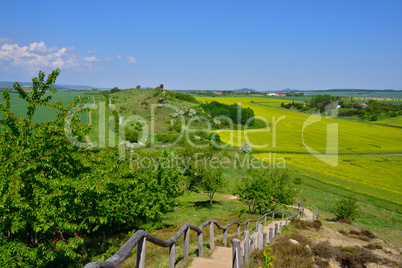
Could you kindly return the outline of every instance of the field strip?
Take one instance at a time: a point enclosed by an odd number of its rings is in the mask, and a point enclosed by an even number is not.
[[[91,106],[91,110],[89,112],[89,122],[88,126],[90,126],[92,123],[92,119],[91,112],[93,108],[95,105],[95,100],[94,96],[92,96],[93,100],[93,104]],[[92,141],[90,139],[88,135],[85,136],[86,141],[92,145]]]

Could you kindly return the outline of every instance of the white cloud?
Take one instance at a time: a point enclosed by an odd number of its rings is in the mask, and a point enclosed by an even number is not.
[[[65,47],[60,48],[54,47],[47,47],[44,42],[35,42],[27,46],[21,46],[17,44],[3,44],[0,48],[0,66],[7,70],[13,69],[20,70],[24,70],[29,72],[36,71],[39,69],[54,69],[59,68],[68,69],[68,68],[80,70],[94,70],[97,68],[91,63],[102,61],[94,56],[88,57],[77,55],[74,51],[74,47],[67,48]]]
[[[132,64],[136,63],[136,62],[135,58],[130,56],[126,56],[127,58],[128,63]]]
[[[76,53],[74,47],[63,47],[59,48],[55,47],[47,47],[44,42],[34,42],[26,46],[20,46],[19,44],[7,43],[1,44],[2,41],[6,41],[10,39],[0,37],[0,70],[22,72],[20,71],[25,71],[29,73],[35,73],[39,70],[43,70],[46,71],[58,68],[63,69],[71,69],[77,71],[95,71],[101,69],[95,65],[100,62],[108,62],[114,60],[120,60],[122,57],[121,53],[115,57],[106,57],[102,60],[94,55],[88,55],[88,53],[94,53],[98,50],[96,48],[92,50],[88,51],[87,55],[80,55]],[[135,57],[126,56],[128,62],[132,64],[136,63]]]
[[[85,57],[84,56],[83,61],[88,62],[99,62],[103,61],[94,56],[90,56],[92,57]]]

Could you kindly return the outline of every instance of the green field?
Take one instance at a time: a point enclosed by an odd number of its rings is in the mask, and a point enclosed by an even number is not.
[[[307,114],[276,108],[280,100],[263,100],[269,105],[265,106],[256,103],[262,99],[254,98],[196,98],[201,101],[207,101],[218,100],[225,103],[241,102],[242,106],[252,108],[256,115],[262,116],[269,124],[269,128],[246,130],[218,130],[221,140],[235,146],[241,146],[246,139],[250,142],[257,158],[262,158],[267,152],[276,153],[276,158],[283,157],[286,161],[286,166],[291,169],[295,169],[304,174],[331,184],[400,204],[402,203],[402,186],[400,182],[402,171],[401,167],[402,143],[402,129],[378,125],[321,117],[321,121],[315,123],[308,126],[303,130],[303,125],[309,117],[318,119],[317,115],[312,117]],[[327,149],[333,152],[338,148],[339,157],[336,167],[326,164],[310,154],[305,145],[320,153],[325,153]],[[338,126],[338,145],[334,144],[327,148],[327,126]]]
[[[57,100],[61,100],[64,106],[71,103],[76,96],[81,95],[82,97],[86,96],[88,92],[86,91],[81,92],[77,91],[62,91],[54,93],[47,93],[52,96],[50,103],[55,104]],[[26,116],[26,101],[20,98],[19,97],[18,93],[14,91],[10,91],[11,111],[17,115]],[[38,107],[33,118],[33,123],[38,123],[42,122],[56,119],[57,110],[52,110],[47,107]],[[80,115],[83,124],[88,124],[89,120],[88,114],[83,114],[85,115]],[[0,103],[4,103],[2,96],[2,93],[0,99]],[[88,103],[91,103],[91,99],[90,99]],[[0,118],[2,118],[2,112]]]
[[[402,116],[397,116],[399,117],[389,118],[388,118],[374,122],[372,123],[383,125],[387,125],[399,127],[402,127]]]

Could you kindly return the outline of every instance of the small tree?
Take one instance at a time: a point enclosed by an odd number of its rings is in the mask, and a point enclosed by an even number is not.
[[[202,176],[203,176],[200,182],[200,186],[203,192],[207,193],[210,201],[210,205],[212,205],[213,201],[214,194],[223,186],[223,182],[222,173],[221,169],[216,169],[210,168],[212,169],[203,169],[203,173]]]
[[[127,129],[126,128],[125,136],[126,140],[130,141],[131,142],[137,142],[139,137],[139,136],[138,132],[133,130]]]
[[[115,87],[111,89],[111,93],[113,93],[121,91],[118,87]]]
[[[247,175],[242,177],[242,178],[237,184],[235,188],[234,194],[239,196],[239,200],[247,204],[249,208],[249,213],[253,213],[257,211],[260,213],[268,212],[276,209],[281,204],[292,204],[295,192],[291,183],[289,175],[285,172],[273,171],[269,169],[263,170],[250,169]]]
[[[138,85],[137,84],[136,89],[141,89],[141,87],[142,86]]]
[[[343,198],[336,203],[335,208],[335,216],[339,219],[346,219],[352,221],[358,216],[359,212],[359,208],[357,204],[357,200],[355,198],[351,197],[346,197],[348,198]]]
[[[250,145],[246,140],[240,149],[241,152],[244,153],[248,154],[252,152],[252,150]]]

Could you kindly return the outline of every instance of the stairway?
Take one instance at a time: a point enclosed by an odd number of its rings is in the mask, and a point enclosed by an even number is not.
[[[216,247],[212,254],[211,258],[209,259],[197,257],[193,258],[193,261],[190,268],[206,268],[204,267],[213,268],[232,268],[232,248],[224,247]],[[263,227],[263,232],[269,233],[269,228],[274,228],[276,223],[279,225],[281,222],[284,227],[286,220],[276,220]],[[313,216],[313,212],[305,208],[304,211],[305,215],[304,218],[300,218],[301,220],[305,220],[307,215],[308,220],[312,220]],[[255,232],[249,237],[257,237],[257,232]]]

